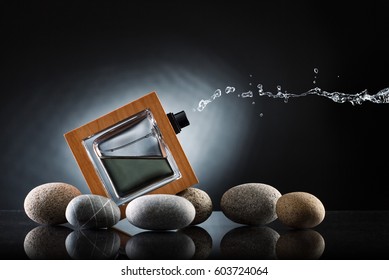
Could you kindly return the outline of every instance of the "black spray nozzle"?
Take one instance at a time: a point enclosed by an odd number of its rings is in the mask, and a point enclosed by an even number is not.
[[[176,134],[180,133],[181,129],[189,125],[190,124],[185,112],[183,111],[173,114],[174,113],[168,113],[167,115],[173,127]]]

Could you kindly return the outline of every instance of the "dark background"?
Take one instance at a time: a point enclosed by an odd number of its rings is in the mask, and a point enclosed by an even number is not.
[[[0,112],[1,132],[1,150],[0,209],[23,209],[23,199],[32,188],[46,182],[63,181],[74,185],[88,193],[88,188],[62,135],[151,91],[157,92],[167,112],[185,110],[192,124],[178,136],[200,181],[198,186],[209,193],[218,211],[221,195],[232,186],[249,182],[260,182],[272,185],[282,192],[307,191],[321,199],[327,210],[389,210],[388,139],[389,104],[365,103],[361,105],[339,104],[323,97],[313,96],[292,99],[286,104],[283,100],[256,96],[251,99],[240,99],[237,94],[251,90],[255,91],[258,83],[275,93],[277,84],[289,92],[302,93],[317,86],[325,90],[355,94],[367,89],[371,95],[389,86],[388,65],[388,1],[351,2],[300,1],[239,1],[224,3],[173,1],[156,2],[149,1],[127,2],[107,1],[103,4],[79,1],[9,1],[1,6],[1,83],[2,107]],[[208,99],[218,87],[224,91],[226,86],[236,86],[236,93],[220,96],[201,113],[193,111],[201,99]],[[314,85],[314,67],[319,69]]]

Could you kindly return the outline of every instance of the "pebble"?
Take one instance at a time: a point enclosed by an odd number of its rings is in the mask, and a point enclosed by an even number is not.
[[[281,197],[281,193],[276,189],[270,185],[258,183],[248,183],[233,187],[226,191],[221,198],[220,207],[225,216],[231,220],[237,223],[257,226],[258,225],[265,225],[277,219],[275,208],[278,198]]]
[[[111,230],[107,229],[88,229],[86,230],[81,230],[73,231],[66,239],[65,243],[66,249],[71,258],[77,260],[95,260],[114,259],[118,254],[120,246],[120,239],[119,235],[115,232]]]
[[[66,210],[66,218],[70,224],[79,229],[85,229],[92,228],[90,229],[106,228],[111,227],[120,221],[120,210],[118,206],[110,199],[99,195],[89,194],[85,194],[77,197],[70,201]]]
[[[276,247],[276,251],[278,259],[286,259],[309,260],[315,260],[320,258],[323,253],[325,249],[325,243],[324,239],[320,233],[311,229],[307,229],[303,230],[294,230],[284,234],[280,236],[277,242]]]
[[[28,257],[33,260],[63,260],[70,259],[65,246],[65,241],[67,237],[72,231],[70,228],[62,226],[45,226],[41,225],[32,229],[25,237],[24,242],[24,250]]]
[[[152,230],[171,230],[183,228],[191,224],[194,219],[196,211],[192,203],[191,203],[186,199],[177,195],[161,194],[152,194],[139,197],[129,202],[126,208],[126,216],[129,222],[135,226],[143,229]]]
[[[181,232],[163,231],[144,231],[135,235],[130,239],[128,241],[126,245],[126,253],[129,259],[135,259],[142,260],[149,259],[154,260],[167,259],[171,260],[192,259],[195,253],[195,245],[191,238]]]
[[[67,222],[65,215],[66,208],[69,202],[74,198],[82,194],[76,187],[69,184],[58,182],[53,182],[40,185],[32,189],[27,195],[24,201],[24,208],[25,212],[29,218],[37,223],[44,225],[55,225],[62,224]]]
[[[224,235],[220,243],[220,249],[223,256],[230,259],[251,259],[249,260],[258,259],[276,259],[276,246],[278,239],[280,236],[276,231],[271,228],[266,226],[262,227],[257,227],[246,226],[233,229]]]
[[[322,203],[318,198],[313,195],[309,193],[303,192],[291,192],[284,195],[278,199],[276,206],[276,212],[280,221],[285,225],[289,227],[302,229],[303,228],[312,228],[320,224],[323,220],[325,216],[325,209]]]
[[[204,191],[200,189],[192,187],[190,187],[186,189],[177,194],[177,195],[187,199],[188,200],[192,203],[195,208],[196,213],[195,216],[194,220],[192,221],[191,225],[196,225],[201,223],[205,221],[209,218],[212,213],[213,207],[212,201],[208,194]]]

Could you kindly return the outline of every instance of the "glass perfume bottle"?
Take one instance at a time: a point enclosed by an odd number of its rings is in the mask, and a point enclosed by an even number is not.
[[[155,92],[152,92],[88,123],[65,134],[65,138],[86,180],[91,193],[110,197],[121,209],[123,218],[124,215],[126,203],[139,196],[148,193],[156,193],[175,194],[199,182],[182,148],[176,135],[185,127],[190,124],[184,111],[174,114],[170,113],[166,114]]]
[[[119,205],[129,201],[133,198],[151,191],[169,183],[181,177],[181,174],[171,153],[163,138],[155,119],[152,113],[148,108],[111,127],[106,129],[84,140],[84,144],[111,198]],[[168,117],[176,133],[179,133],[183,127],[190,125],[184,110],[176,114],[169,113]]]

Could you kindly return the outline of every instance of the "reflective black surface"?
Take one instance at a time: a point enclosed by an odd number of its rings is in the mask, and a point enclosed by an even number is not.
[[[324,221],[316,228],[304,230],[293,230],[283,225],[277,220],[265,227],[251,227],[234,223],[226,218],[222,212],[215,211],[208,220],[201,224],[176,231],[144,231],[129,224],[126,220],[122,220],[118,225],[111,229],[77,231],[72,229],[67,224],[58,226],[42,226],[35,223],[28,218],[23,211],[0,211],[0,259],[139,259],[298,259],[389,259],[389,211],[333,211],[327,212]]]

